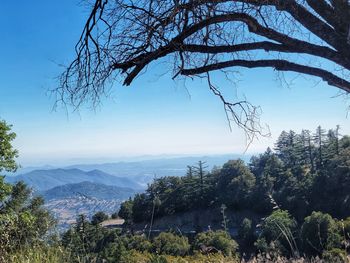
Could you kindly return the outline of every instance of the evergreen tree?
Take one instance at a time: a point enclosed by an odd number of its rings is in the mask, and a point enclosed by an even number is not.
[[[319,170],[323,166],[325,157],[324,155],[325,153],[325,147],[327,136],[325,130],[320,126],[318,126],[316,130],[316,132],[314,136],[314,142],[317,148],[317,157],[316,162]]]

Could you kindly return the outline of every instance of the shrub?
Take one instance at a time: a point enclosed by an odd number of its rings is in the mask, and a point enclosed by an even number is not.
[[[152,245],[150,241],[143,235],[132,235],[128,237],[125,237],[124,242],[125,247],[130,250],[131,249],[133,249],[142,252],[147,251],[151,251],[152,247]]]
[[[323,252],[322,257],[325,263],[348,263],[347,256],[346,252],[344,250],[337,248],[333,248],[333,249]]]
[[[257,249],[263,249],[262,243],[268,244],[270,248],[273,247],[275,251],[279,251],[284,254],[293,253],[297,253],[297,249],[294,240],[294,234],[296,227],[296,222],[287,211],[281,210],[276,210],[269,216],[263,221],[261,235],[259,239],[264,238],[264,242],[260,241],[256,243],[261,247]],[[265,253],[266,251],[261,250]]]
[[[190,247],[187,237],[178,236],[174,234],[164,232],[154,238],[153,243],[155,249],[157,253],[161,254],[165,254],[177,256],[183,256],[189,253]]]
[[[350,240],[350,217],[349,217],[344,220],[341,220],[339,223],[341,231],[342,229],[342,234],[344,235],[344,239],[346,240]]]
[[[21,263],[25,262],[36,263],[48,262],[53,263],[59,263],[72,262],[69,253],[65,251],[60,247],[54,247],[56,246],[51,247],[41,245],[43,246],[37,246],[16,251],[15,253],[7,255],[6,258],[2,258],[2,255],[0,255],[0,262],[13,263]]]
[[[321,212],[313,212],[310,216],[306,217],[302,226],[301,231],[301,239],[303,244],[303,248],[306,253],[311,255],[315,255],[319,254],[322,250],[330,250],[333,248],[340,248],[342,239],[340,232],[339,226],[335,220],[328,214],[324,214]]]
[[[236,254],[235,253],[238,247],[238,245],[235,240],[233,240],[227,232],[220,230],[218,231],[211,231],[199,233],[195,238],[194,243],[194,248],[198,250],[202,250],[206,248],[210,248],[211,247],[218,251],[221,251],[224,255],[228,256],[232,256]]]
[[[238,235],[239,239],[241,239],[243,244],[247,245],[245,246],[250,246],[253,242],[255,238],[254,231],[251,220],[247,218],[244,218],[242,222],[238,231]]]
[[[262,253],[268,252],[269,246],[265,238],[263,237],[259,237],[261,238],[258,238],[254,244],[259,253],[264,252]]]
[[[92,223],[93,225],[97,225],[101,223],[109,218],[108,215],[101,211],[100,211],[96,213],[92,216],[91,224]]]
[[[132,222],[133,216],[133,202],[130,198],[129,200],[125,201],[121,204],[120,209],[117,215],[125,220],[126,224],[128,224]]]

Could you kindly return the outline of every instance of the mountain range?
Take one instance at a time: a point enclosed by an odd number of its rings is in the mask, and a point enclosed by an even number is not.
[[[23,174],[15,176],[8,176],[4,179],[10,183],[14,183],[19,181],[23,181],[35,190],[40,192],[45,191],[52,188],[63,185],[85,182],[90,182],[107,185],[130,188],[134,189],[138,189],[142,188],[142,186],[130,179],[125,177],[119,177],[112,175],[106,173],[99,170],[85,171],[80,170],[75,168],[69,169],[60,169],[39,170],[35,170],[28,173]]]
[[[174,158],[163,158],[157,159],[121,162],[94,164],[79,164],[66,167],[70,169],[74,168],[86,171],[97,169],[106,173],[117,176],[121,176],[129,178],[145,187],[156,177],[171,176],[184,176],[187,170],[187,166],[191,165],[195,165],[200,161],[204,161],[207,168],[209,170],[216,166],[221,166],[229,160],[236,159],[241,159],[248,163],[251,155],[227,154],[225,155],[201,156],[180,157]]]
[[[47,202],[54,199],[62,199],[75,197],[80,196],[87,198],[93,198],[107,200],[123,200],[127,199],[137,193],[139,191],[129,188],[106,185],[102,184],[89,182],[85,181],[80,183],[71,184],[67,184],[55,187],[41,193],[40,193],[44,198]]]
[[[121,202],[141,191],[156,177],[171,176],[185,176],[188,165],[196,165],[200,160],[205,162],[205,166],[208,171],[215,166],[221,166],[230,159],[242,159],[247,162],[251,156],[243,155],[218,155],[216,156],[188,157],[166,158],[157,159],[116,162],[97,164],[78,164],[59,168],[47,165],[40,167],[28,167],[20,168],[15,175],[6,175],[5,180],[10,183],[22,181],[34,189],[36,193],[42,195],[45,200],[45,205],[58,221],[59,228],[65,228],[75,221],[76,216],[80,214],[84,214],[90,217],[99,210],[109,214],[116,212],[119,209]]]

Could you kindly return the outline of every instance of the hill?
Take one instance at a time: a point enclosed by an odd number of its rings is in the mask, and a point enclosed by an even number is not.
[[[58,229],[66,229],[70,224],[75,222],[77,215],[83,214],[90,218],[98,211],[102,211],[108,214],[111,214],[119,210],[120,204],[127,199],[138,193],[134,189],[115,186],[111,186],[92,182],[81,182],[81,183],[61,185],[40,193],[45,198],[45,206],[54,216],[58,222]]]
[[[88,198],[94,198],[108,200],[123,200],[127,199],[137,193],[135,189],[107,185],[89,182],[81,182],[81,183],[61,185],[53,188],[41,193],[45,200],[48,201],[54,199],[61,199],[74,197],[79,196],[84,196]]]
[[[101,184],[123,187],[135,189],[139,189],[142,187],[133,181],[125,177],[120,177],[114,176],[98,170],[87,171],[83,171],[79,169],[60,169],[38,170],[31,171],[31,172],[12,177],[8,176],[6,177],[6,181],[10,183],[14,183],[18,181],[23,181],[31,187],[38,191],[45,191],[52,188],[63,185],[67,184],[71,184],[85,182],[91,182]]]

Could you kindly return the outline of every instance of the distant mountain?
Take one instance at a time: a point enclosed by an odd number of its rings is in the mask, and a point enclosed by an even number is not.
[[[229,155],[223,155],[205,156],[189,157],[167,158],[156,159],[132,162],[122,162],[98,164],[84,164],[69,166],[68,169],[79,169],[85,171],[89,171],[95,169],[117,176],[122,176],[130,178],[144,186],[148,183],[152,181],[154,177],[173,176],[181,176],[185,175],[188,165],[196,165],[200,160],[206,162],[207,169],[211,169],[215,166],[221,166],[229,160],[236,159],[242,159],[247,162],[248,162],[251,156],[249,155],[242,155],[233,154]]]
[[[7,182],[12,183],[19,181],[23,181],[31,187],[38,191],[45,191],[51,188],[67,184],[71,184],[85,182],[91,182],[108,185],[130,188],[134,189],[138,189],[143,188],[137,183],[132,180],[125,177],[119,177],[112,175],[106,173],[98,170],[87,171],[83,171],[79,169],[52,169],[50,170],[35,170],[28,173],[23,174],[16,176],[7,176],[5,179]]]
[[[129,188],[107,185],[96,183],[89,182],[84,182],[72,184],[68,184],[55,187],[41,193],[45,200],[48,201],[54,199],[61,199],[70,198],[74,197],[81,196],[88,198],[92,198],[108,200],[124,200],[135,195],[137,192],[136,190]]]
[[[44,165],[42,166],[33,166],[23,167],[19,167],[16,172],[4,172],[5,175],[11,177],[27,173],[31,172],[35,170],[50,170],[59,168],[51,165]]]
[[[43,196],[45,200],[45,206],[54,216],[58,222],[58,229],[64,229],[68,228],[70,224],[74,223],[77,215],[84,214],[90,218],[98,211],[102,211],[110,215],[118,211],[122,202],[130,197],[134,196],[138,191],[133,189],[90,182],[80,182],[80,183],[61,185],[40,193],[39,194]]]

